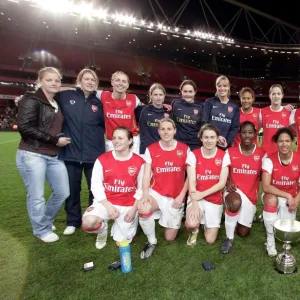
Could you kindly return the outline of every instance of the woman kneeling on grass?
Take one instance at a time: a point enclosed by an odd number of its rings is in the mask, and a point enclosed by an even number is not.
[[[67,171],[63,162],[58,159],[59,147],[63,147],[72,142],[69,137],[57,137],[61,132],[63,121],[63,115],[54,97],[61,85],[61,75],[57,69],[51,67],[47,67],[39,70],[37,84],[38,90],[34,93],[27,93],[19,104],[19,109],[17,123],[21,138],[16,157],[17,167],[21,175],[27,191],[27,208],[34,235],[45,242],[55,242],[60,238],[52,231],[54,230],[53,221],[64,201],[69,195],[69,184]],[[46,178],[52,190],[52,194],[47,203],[45,205],[44,192],[44,187]]]
[[[232,248],[235,230],[239,236],[244,237],[248,235],[253,222],[253,218],[256,212],[256,207],[259,189],[260,177],[262,163],[262,159],[264,155],[264,151],[256,145],[257,138],[255,125],[251,121],[246,121],[241,124],[239,134],[241,142],[235,146],[230,148],[227,150],[231,161],[229,169],[229,179],[226,185],[226,190],[224,194],[224,201],[226,206],[225,217],[225,226],[227,238],[222,245],[220,251],[224,254],[228,253]]]
[[[222,203],[222,190],[225,186],[228,174],[228,165],[230,164],[229,155],[222,150],[217,148],[219,136],[219,132],[218,128],[211,124],[207,124],[201,127],[198,136],[203,146],[189,153],[187,160],[187,169],[189,185],[189,195],[186,214],[186,227],[191,232],[186,245],[192,246],[196,244],[200,224],[204,224],[204,234],[207,243],[211,244],[215,243],[220,225],[223,208]]]
[[[111,233],[118,246],[120,241],[128,240],[130,243],[136,234],[138,224],[137,203],[141,194],[142,181],[144,160],[139,156],[131,151],[133,144],[133,134],[127,127],[119,126],[113,132],[113,136],[112,141],[114,150],[100,155],[96,161],[92,172],[91,189],[94,196],[94,202],[84,213],[82,221],[82,227],[84,231],[97,234],[96,244],[95,245],[97,249],[101,249],[106,246],[108,226],[107,224],[108,220],[114,220]],[[140,192],[136,191],[140,188]]]
[[[296,209],[299,203],[300,195],[298,186],[300,173],[300,154],[296,152],[292,151],[293,135],[290,129],[281,127],[273,137],[273,142],[276,143],[278,151],[263,159],[262,168],[263,172],[262,177],[262,183],[263,191],[262,198],[264,205],[263,215],[267,236],[266,250],[269,256],[276,256],[277,252],[275,246],[275,239],[273,229],[273,223],[278,219],[295,219],[296,215]]]
[[[189,150],[188,146],[174,139],[176,132],[176,128],[173,120],[166,118],[159,121],[158,133],[160,137],[160,141],[152,144],[146,150],[144,157],[146,162],[143,183],[143,200],[139,204],[139,221],[144,233],[148,237],[148,242],[141,254],[141,259],[149,258],[152,254],[156,246],[157,242],[155,231],[155,225],[153,212],[160,211],[161,215],[158,223],[165,228],[164,235],[166,241],[173,241],[176,237],[181,224],[181,220],[183,215],[183,203],[187,191],[188,183],[185,179],[186,166],[185,163]]]

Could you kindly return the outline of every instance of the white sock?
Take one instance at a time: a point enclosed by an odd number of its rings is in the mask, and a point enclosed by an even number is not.
[[[142,229],[144,233],[147,237],[148,238],[148,242],[152,244],[157,244],[157,241],[155,233],[155,223],[153,213],[151,216],[144,218],[143,217],[139,217],[139,222]]]
[[[232,216],[232,215],[227,214],[227,212],[225,212],[225,228],[227,237],[232,240],[233,238],[234,240],[234,234],[236,226],[238,221],[239,213],[236,213],[238,214]]]
[[[264,223],[266,229],[267,237],[267,242],[268,246],[276,245],[275,244],[275,238],[273,228],[273,224],[278,218],[277,214],[275,211],[274,213],[263,211],[263,215]]]

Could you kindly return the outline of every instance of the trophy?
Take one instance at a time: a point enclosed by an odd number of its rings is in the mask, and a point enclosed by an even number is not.
[[[284,251],[276,257],[275,265],[275,269],[279,272],[283,274],[291,274],[297,272],[297,268],[296,261],[293,255],[291,255],[289,251],[291,248],[291,244],[300,240],[300,222],[295,220],[289,219],[279,219],[274,222],[273,227],[276,238],[284,243],[283,246]]]

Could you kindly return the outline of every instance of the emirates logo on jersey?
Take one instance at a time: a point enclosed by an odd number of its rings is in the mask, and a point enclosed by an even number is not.
[[[198,115],[199,110],[198,109],[194,109],[194,115]]]
[[[91,206],[87,209],[87,212],[89,212],[93,211],[95,207]]]
[[[298,165],[292,165],[292,170],[295,172],[299,171],[298,170]]]
[[[129,166],[131,167],[128,167],[128,174],[131,176],[135,175],[137,171],[137,168],[133,166]]]
[[[287,116],[286,113],[283,112],[282,115],[282,117],[286,117]]]
[[[126,104],[129,108],[132,104],[132,101],[130,100],[126,100]]]
[[[93,112],[97,112],[98,111],[98,107],[94,105],[92,105],[91,108]]]
[[[181,150],[177,150],[177,155],[178,157],[182,157],[183,155],[183,151]]]
[[[164,118],[169,118],[169,114],[168,113],[164,113]]]
[[[221,160],[220,158],[216,158],[215,160],[215,164],[218,166],[220,166],[222,161]]]
[[[233,107],[229,106],[228,109],[229,114],[230,113],[233,112]]]
[[[253,115],[254,118],[257,118],[258,116],[255,112]]]
[[[254,155],[254,161],[257,162],[260,160],[260,155]]]

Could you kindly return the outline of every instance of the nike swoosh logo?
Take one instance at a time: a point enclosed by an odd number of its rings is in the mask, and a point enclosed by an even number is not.
[[[233,157],[235,156],[231,157],[234,159],[238,159],[240,157]]]
[[[178,108],[177,110],[183,110],[179,108]]]
[[[218,108],[218,106],[213,106],[213,108]]]
[[[148,112],[148,116],[152,115],[154,114],[149,114]]]
[[[278,169],[274,169],[274,171],[278,171]]]
[[[154,157],[160,157],[162,155],[157,155]]]
[[[105,172],[108,172],[112,170],[110,168],[109,170],[105,170]]]
[[[266,117],[269,117],[271,115],[266,115]]]

